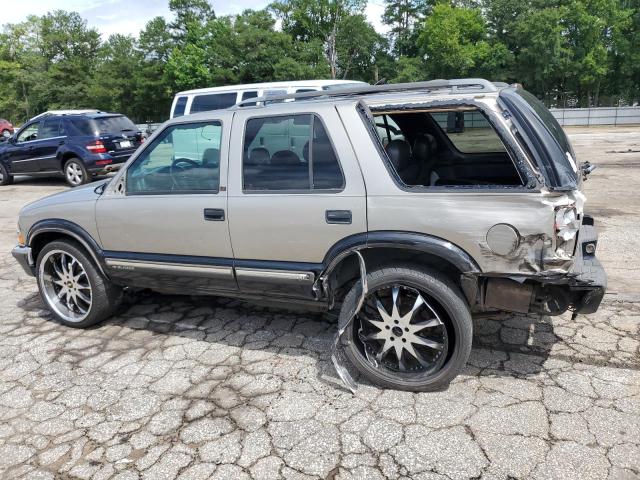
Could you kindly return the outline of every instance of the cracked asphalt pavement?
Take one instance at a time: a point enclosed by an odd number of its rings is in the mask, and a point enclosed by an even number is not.
[[[334,478],[497,479],[640,479],[640,281],[640,199],[635,188],[640,180],[640,128],[570,130],[580,160],[590,159],[600,166],[587,183],[587,209],[594,213],[601,232],[598,254],[610,274],[610,291],[597,315],[548,317],[503,314],[474,317],[474,347],[467,367],[445,392],[413,393],[379,389],[353,373],[360,387],[354,396],[344,388],[332,367],[329,355],[336,326],[320,315],[265,307],[229,299],[138,294],[129,297],[117,316],[89,330],[67,329],[54,321],[39,300],[34,280],[23,273],[8,253],[14,241],[17,210],[28,201],[65,188],[61,181],[21,179],[13,186],[0,188],[0,283],[0,477],[38,479],[208,479]]]

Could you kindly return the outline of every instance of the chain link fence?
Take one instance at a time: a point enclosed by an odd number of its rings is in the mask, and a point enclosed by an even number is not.
[[[613,126],[624,125],[640,125],[640,107],[595,107],[593,108],[572,108],[560,109],[552,108],[550,110],[559,123],[564,126],[576,126],[609,125]]]

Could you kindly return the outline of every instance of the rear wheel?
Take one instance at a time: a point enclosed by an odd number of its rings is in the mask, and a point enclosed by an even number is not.
[[[70,186],[76,186],[81,185],[86,183],[91,179],[85,167],[83,162],[79,159],[74,157],[70,159],[65,163],[64,168],[64,172],[65,179]]]
[[[90,326],[112,315],[118,306],[122,295],[121,289],[112,285],[100,272],[81,248],[76,243],[68,241],[55,241],[46,245],[39,254],[36,267],[38,285],[41,296],[45,304],[59,321],[65,325],[77,328],[82,328]]]
[[[13,181],[13,177],[8,171],[6,167],[2,164],[0,164],[0,185],[8,185],[12,183]]]
[[[362,307],[344,334],[345,353],[354,366],[370,380],[383,387],[416,391],[438,390],[446,387],[460,372],[465,365],[471,350],[472,336],[472,321],[468,307],[458,288],[443,275],[433,271],[408,268],[388,267],[373,271],[367,275],[368,292]],[[341,317],[354,309],[360,287],[359,282],[349,291],[343,303],[340,313]]]

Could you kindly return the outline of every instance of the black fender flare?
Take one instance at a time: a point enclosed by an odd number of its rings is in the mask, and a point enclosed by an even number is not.
[[[463,273],[477,274],[481,273],[481,269],[475,260],[462,248],[444,239],[431,235],[413,232],[401,231],[372,231],[365,233],[360,233],[346,237],[333,245],[326,255],[323,261],[324,268],[322,274],[324,276],[329,275],[340,262],[354,251],[371,248],[394,248],[417,251],[430,254],[448,261]]]
[[[60,233],[71,237],[82,245],[91,256],[101,273],[108,278],[104,263],[104,256],[103,251],[98,244],[89,233],[76,223],[63,219],[46,219],[36,222],[29,230],[26,240],[26,243],[29,247],[39,235],[46,233]]]

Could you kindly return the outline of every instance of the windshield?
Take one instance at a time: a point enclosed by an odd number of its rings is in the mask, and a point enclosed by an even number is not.
[[[119,133],[125,131],[137,131],[138,129],[135,124],[124,115],[103,117],[94,118],[91,123],[95,126],[95,129],[100,133]]]

